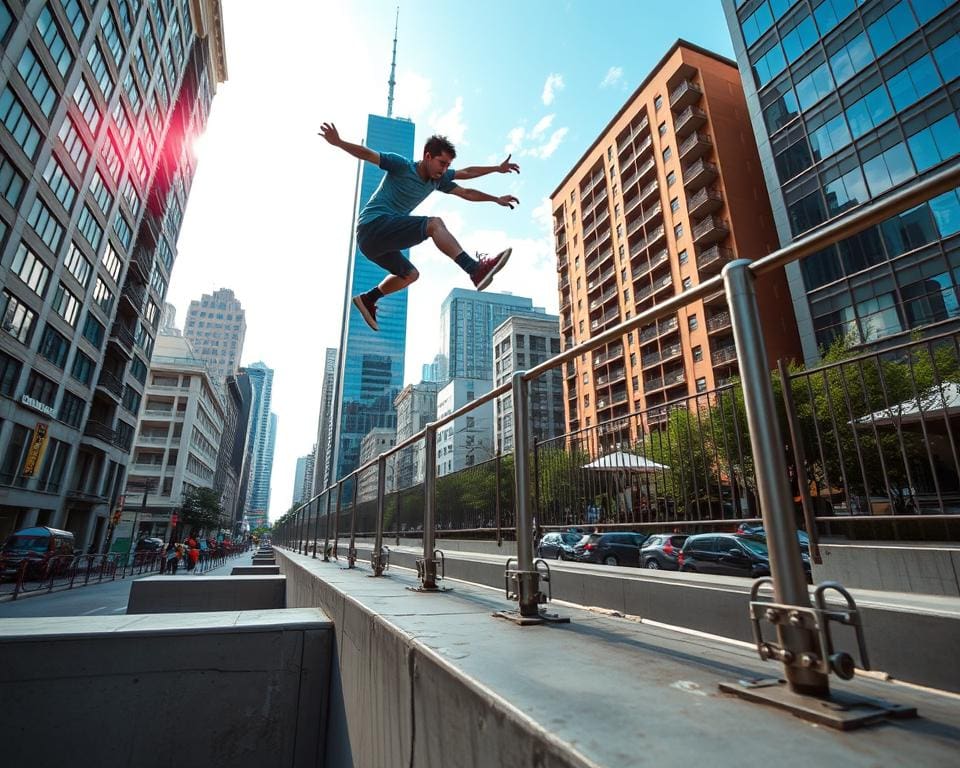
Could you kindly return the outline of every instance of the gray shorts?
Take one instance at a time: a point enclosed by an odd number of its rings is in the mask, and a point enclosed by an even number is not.
[[[383,215],[371,221],[359,225],[357,229],[357,243],[364,256],[393,275],[405,277],[415,271],[413,264],[403,255],[402,251],[426,240],[428,236],[426,230],[428,218],[423,216]]]

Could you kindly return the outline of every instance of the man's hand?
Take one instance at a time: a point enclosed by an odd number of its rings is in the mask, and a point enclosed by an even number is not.
[[[515,205],[519,205],[519,200],[515,197],[511,195],[502,195],[504,196],[497,197],[495,201],[500,205],[506,207],[513,209]]]
[[[336,127],[333,123],[323,123],[319,134],[330,144],[337,147],[341,146],[342,142]]]
[[[512,153],[507,155],[507,157],[497,168],[498,172],[501,173],[520,172],[519,165],[510,161]]]

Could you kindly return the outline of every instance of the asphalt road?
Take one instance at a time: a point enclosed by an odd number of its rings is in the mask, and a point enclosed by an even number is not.
[[[138,578],[147,578],[155,574],[138,577],[129,577],[125,579],[78,587],[71,590],[57,591],[51,593],[22,596],[15,601],[0,602],[0,619],[11,618],[98,615],[113,615],[125,613],[132,582]],[[234,566],[252,564],[252,551],[227,560],[225,565],[207,571],[202,575],[228,575]],[[181,568],[177,575],[187,579],[195,577]]]

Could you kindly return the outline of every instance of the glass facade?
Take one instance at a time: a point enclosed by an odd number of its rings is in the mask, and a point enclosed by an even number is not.
[[[960,153],[960,82],[960,4],[940,0],[723,0],[733,37],[781,240],[784,244],[832,218],[950,162]],[[806,359],[816,359],[819,350],[843,335],[856,344],[870,343],[934,323],[960,318],[960,242],[954,237],[960,226],[960,201],[955,190],[810,257],[793,270],[791,283]]]
[[[338,415],[334,478],[342,478],[358,466],[361,440],[372,428],[396,428],[396,417],[392,402],[402,387],[404,371],[408,292],[404,290],[383,298],[378,304],[379,333],[372,331],[351,305],[351,297],[378,284],[387,273],[355,248],[350,269],[350,286],[344,301],[347,309],[340,353],[340,378]],[[379,152],[393,152],[409,158],[414,156],[414,125],[410,120],[368,115],[366,145]],[[359,195],[359,209],[363,208],[381,182],[384,172],[370,163],[363,163]]]
[[[249,486],[246,504],[246,513],[252,527],[254,520],[265,520],[269,509],[270,492],[276,424],[275,415],[271,413],[272,397],[272,386],[274,371],[261,361],[247,367],[244,371],[249,378],[253,396],[248,433],[248,438],[253,444]]]

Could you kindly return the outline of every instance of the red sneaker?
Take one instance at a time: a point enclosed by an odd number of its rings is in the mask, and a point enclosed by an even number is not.
[[[365,294],[361,294],[353,297],[352,301],[369,327],[374,331],[379,331],[379,327],[376,318],[376,302],[370,300]]]
[[[512,252],[512,248],[508,248],[492,258],[487,258],[481,257],[479,260],[479,265],[471,277],[473,283],[478,291],[481,291],[488,287],[494,277],[506,264]]]

